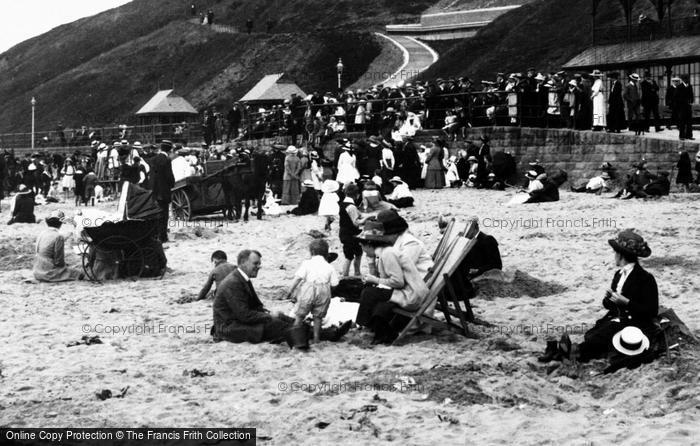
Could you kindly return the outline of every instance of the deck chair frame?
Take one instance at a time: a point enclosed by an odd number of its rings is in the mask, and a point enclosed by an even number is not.
[[[426,323],[434,327],[449,330],[463,335],[467,337],[473,337],[468,328],[468,322],[474,322],[474,317],[468,296],[460,296],[456,289],[467,289],[466,283],[467,279],[460,274],[456,274],[465,258],[476,242],[476,235],[471,239],[465,238],[470,228],[459,224],[453,219],[449,224],[433,255],[434,261],[434,267],[424,278],[429,289],[429,293],[421,307],[414,311],[408,311],[397,307],[393,312],[411,319],[393,343],[398,343],[412,329],[420,323]],[[441,321],[425,314],[431,307],[436,307],[445,315],[445,322]]]

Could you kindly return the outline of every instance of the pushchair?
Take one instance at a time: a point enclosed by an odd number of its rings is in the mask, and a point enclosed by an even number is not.
[[[85,274],[89,280],[96,281],[123,278],[152,277],[163,278],[167,263],[161,242],[157,238],[161,210],[152,197],[151,192],[125,181],[122,191],[118,214],[122,220],[104,222],[98,226],[84,228],[81,239],[82,263]]]

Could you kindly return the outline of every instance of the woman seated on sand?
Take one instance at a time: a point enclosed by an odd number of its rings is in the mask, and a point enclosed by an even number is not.
[[[365,287],[362,292],[356,320],[357,324],[368,328],[375,333],[373,343],[391,343],[408,322],[408,318],[394,314],[393,309],[397,306],[412,312],[421,306],[429,291],[424,281],[424,276],[432,265],[432,261],[419,241],[406,232],[408,226],[402,218],[392,211],[384,211],[377,220],[366,221],[364,231],[357,237],[370,262],[370,274],[363,277],[363,281],[370,286]]]
[[[80,271],[66,266],[64,258],[64,249],[65,237],[59,231],[62,225],[65,216],[62,211],[53,211],[48,218],[45,219],[48,228],[38,236],[36,244],[36,256],[33,270],[34,276],[37,280],[47,282],[56,282],[76,280],[83,280],[84,274]]]
[[[36,223],[34,212],[35,200],[34,194],[32,192],[26,185],[20,184],[18,188],[18,192],[12,199],[10,206],[11,219],[9,220],[8,225],[15,223]]]

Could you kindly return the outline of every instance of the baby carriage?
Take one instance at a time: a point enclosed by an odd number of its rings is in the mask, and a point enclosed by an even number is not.
[[[86,275],[91,281],[100,281],[121,278],[148,277],[163,277],[167,262],[161,242],[157,240],[158,224],[161,212],[149,191],[132,184],[124,182],[118,214],[120,219],[104,222],[98,226],[83,228],[82,236],[83,268]]]

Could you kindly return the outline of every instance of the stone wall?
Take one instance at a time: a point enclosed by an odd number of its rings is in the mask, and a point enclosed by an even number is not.
[[[481,127],[469,129],[465,139],[478,145],[480,136],[487,135],[491,140],[491,152],[508,151],[515,157],[521,176],[528,170],[528,163],[537,159],[549,171],[561,169],[568,173],[571,184],[599,173],[601,163],[608,161],[622,174],[626,173],[633,163],[643,158],[647,160],[649,170],[653,173],[659,170],[673,171],[679,158],[679,151],[689,151],[692,160],[700,148],[700,143],[689,141],[668,140],[602,132],[580,131],[565,129],[551,129],[511,127]],[[416,141],[422,143],[430,142],[434,136],[440,136],[442,131],[423,131],[416,137]],[[460,140],[448,143],[452,154],[467,146],[467,142]],[[346,138],[365,138],[361,133],[349,133]],[[326,156],[332,156],[334,144],[326,148]],[[676,181],[674,172],[671,181]]]
[[[466,138],[477,142],[480,136],[487,135],[491,138],[492,151],[504,150],[509,151],[515,158],[521,174],[528,170],[528,163],[536,159],[549,170],[560,169],[567,171],[571,182],[589,178],[599,172],[599,166],[604,162],[610,162],[619,172],[624,174],[634,162],[644,159],[648,160],[648,167],[651,172],[662,170],[673,171],[679,158],[679,151],[688,151],[693,159],[700,148],[700,144],[692,142],[651,138],[602,132],[580,131],[565,129],[551,129],[508,127],[483,127],[470,129]]]

